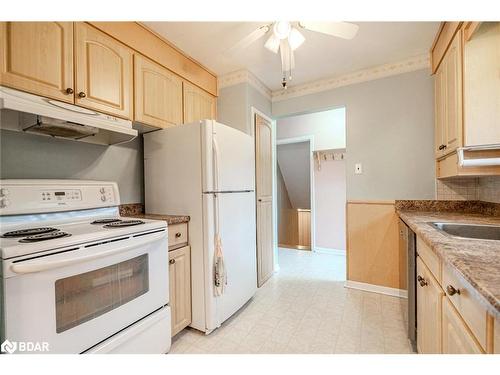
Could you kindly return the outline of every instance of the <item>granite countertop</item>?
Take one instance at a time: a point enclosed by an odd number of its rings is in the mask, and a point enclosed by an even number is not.
[[[190,217],[185,215],[178,215],[156,214],[146,214],[140,213],[142,214],[138,214],[130,215],[130,217],[147,219],[156,220],[162,220],[167,221],[168,225],[172,225],[182,223],[186,223],[190,221]]]
[[[126,217],[141,218],[145,219],[158,220],[162,220],[167,221],[168,225],[172,225],[182,223],[186,223],[190,221],[190,217],[186,215],[179,215],[157,214],[150,214],[144,213],[144,205],[141,203],[129,203],[120,205],[120,215]]]
[[[500,318],[500,241],[483,240],[452,237],[441,232],[427,223],[432,222],[452,222],[474,224],[489,224],[500,225],[500,217],[474,213],[452,212],[435,212],[408,210],[401,208],[397,211],[401,219],[438,255],[444,263],[450,265],[455,272],[469,282],[472,287],[471,292],[475,294],[478,300],[483,303],[490,313],[497,318]]]

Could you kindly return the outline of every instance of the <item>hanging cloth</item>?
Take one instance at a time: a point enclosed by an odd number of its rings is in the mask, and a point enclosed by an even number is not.
[[[222,296],[225,290],[225,286],[227,285],[227,276],[226,269],[224,263],[224,259],[222,245],[220,236],[217,232],[215,235],[215,243],[214,266],[214,293],[216,297]]]

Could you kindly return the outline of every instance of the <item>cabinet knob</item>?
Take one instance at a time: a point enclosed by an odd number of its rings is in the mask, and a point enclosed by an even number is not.
[[[418,281],[421,287],[423,287],[429,284],[427,282],[422,276],[418,275],[417,277],[417,281]]]
[[[175,263],[175,259],[170,259],[169,262],[169,264],[174,264]]]
[[[448,285],[446,288],[447,294],[451,296],[455,295],[456,294],[460,294],[460,290],[455,288],[451,285]]]
[[[69,95],[74,93],[74,90],[71,88],[67,88],[65,91],[65,93]]]
[[[182,234],[179,232],[178,231],[175,235],[175,238],[180,238]]]
[[[86,96],[87,95],[83,92],[79,92],[78,96],[81,98],[85,98]]]
[[[442,144],[441,144],[438,149],[441,150],[445,149],[448,147],[446,145]]]

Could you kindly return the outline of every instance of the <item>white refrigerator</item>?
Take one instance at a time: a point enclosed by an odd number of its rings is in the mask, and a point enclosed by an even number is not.
[[[147,213],[190,215],[189,240],[191,248],[192,302],[192,327],[207,333],[217,328],[247,302],[257,291],[255,193],[254,142],[252,137],[240,131],[212,120],[205,120],[193,123],[144,134],[145,209]],[[227,277],[225,291],[221,296],[216,296],[214,290],[214,261],[215,237],[217,227],[221,239],[223,256]]]

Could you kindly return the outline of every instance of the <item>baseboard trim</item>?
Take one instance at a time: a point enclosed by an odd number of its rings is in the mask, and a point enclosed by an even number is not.
[[[371,284],[359,282],[348,280],[347,279],[344,285],[347,288],[356,289],[371,292],[387,295],[403,298],[407,298],[407,292],[406,290],[388,287]]]
[[[329,254],[336,255],[340,255],[344,256],[346,255],[346,251],[345,250],[329,248],[319,247],[315,247],[313,251],[315,252]]]

